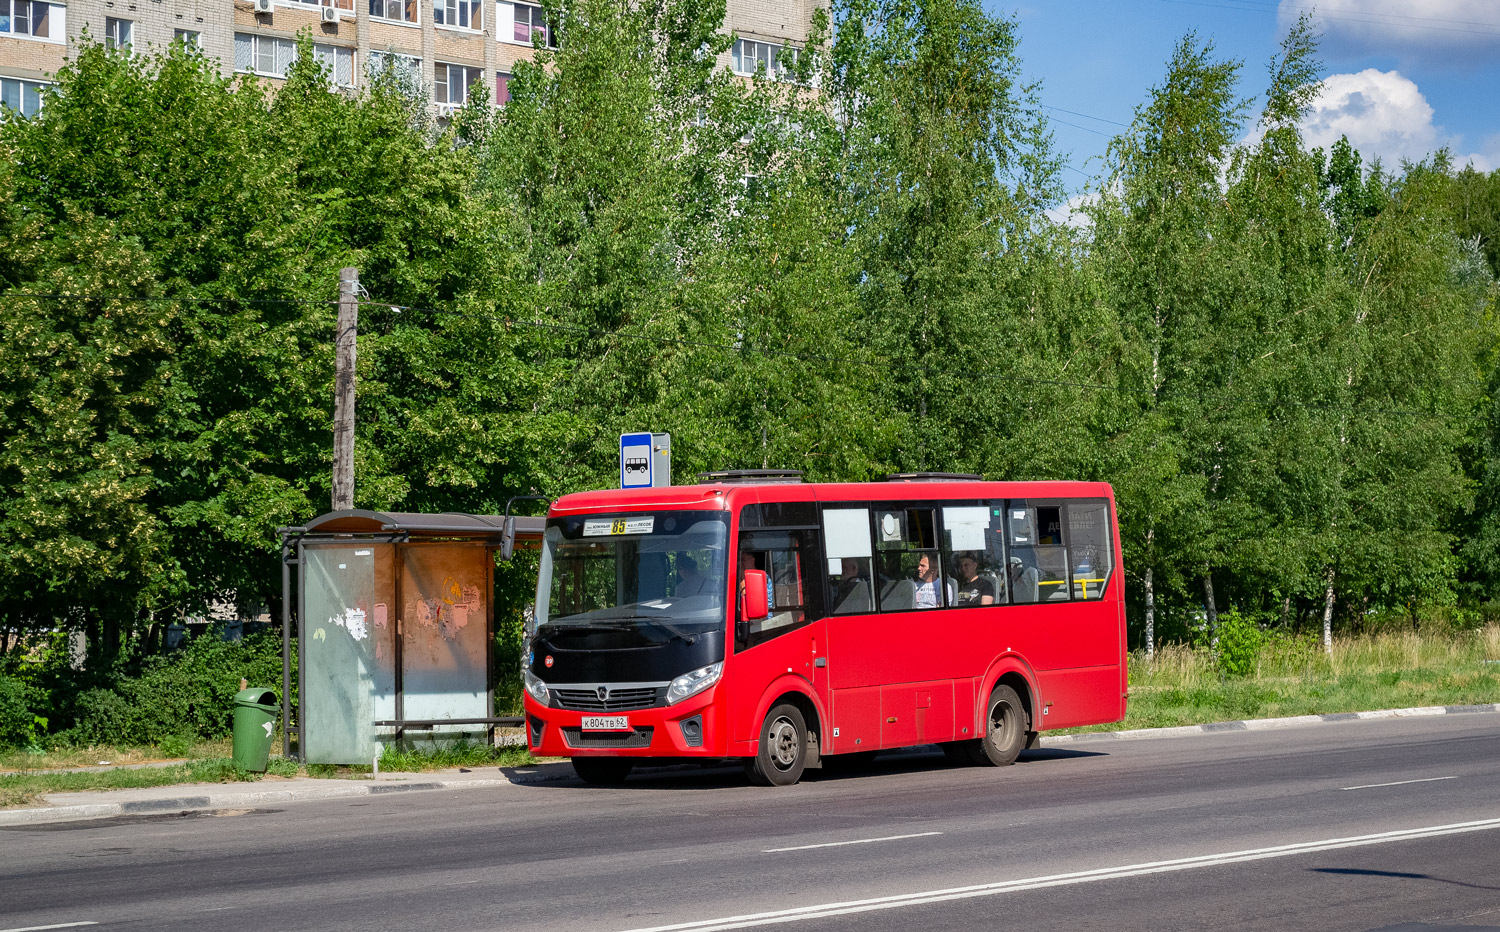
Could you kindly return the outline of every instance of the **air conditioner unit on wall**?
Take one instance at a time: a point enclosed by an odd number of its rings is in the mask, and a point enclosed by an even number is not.
[[[322,18],[322,22],[327,23],[337,23],[340,18],[339,10],[335,7],[329,6],[323,6],[321,10]]]
[[[270,14],[272,11],[272,0],[252,0],[253,12],[257,14]]]

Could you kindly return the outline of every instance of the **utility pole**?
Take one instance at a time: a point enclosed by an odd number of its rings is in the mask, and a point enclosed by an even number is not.
[[[353,461],[355,430],[355,386],[356,342],[358,330],[358,269],[345,266],[340,271],[337,330],[335,343],[336,357],[332,491],[332,511],[352,510],[354,486]]]

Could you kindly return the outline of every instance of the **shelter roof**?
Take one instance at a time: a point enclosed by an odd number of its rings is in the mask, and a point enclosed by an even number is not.
[[[450,512],[432,514],[387,512],[359,509],[327,512],[304,525],[305,532],[319,534],[381,534],[402,533],[414,538],[461,538],[499,541],[503,535],[506,517],[497,515],[478,515]],[[539,539],[544,531],[545,519],[540,517],[513,516],[518,540]]]

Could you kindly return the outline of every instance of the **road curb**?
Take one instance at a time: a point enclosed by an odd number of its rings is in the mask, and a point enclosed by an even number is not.
[[[547,784],[574,778],[570,768],[551,766],[545,770],[505,771],[497,778],[363,782],[328,781],[276,788],[232,791],[203,791],[198,786],[192,795],[102,803],[51,806],[26,809],[0,810],[0,827],[201,810],[252,808],[304,800],[344,798],[441,790]],[[1362,720],[1500,712],[1500,704],[1441,706],[1296,716],[1280,718],[1219,722],[1196,725],[1043,736],[1044,747],[1115,740],[1137,740],[1272,729]]]
[[[1493,712],[1500,712],[1500,704],[1439,706],[1294,716],[1281,718],[1231,721],[1161,728],[1079,733],[1066,735],[1043,735],[1044,747],[1070,743],[1084,743],[1105,740],[1134,740],[1217,733],[1228,731],[1253,731],[1348,721]]]
[[[418,782],[360,783],[335,783],[248,791],[197,793],[182,796],[91,804],[52,806],[23,809],[0,810],[0,826],[9,826],[210,809],[252,808],[273,804],[307,800],[361,797],[394,793],[482,787],[510,786],[517,782],[507,778],[481,778],[458,780],[426,780]]]

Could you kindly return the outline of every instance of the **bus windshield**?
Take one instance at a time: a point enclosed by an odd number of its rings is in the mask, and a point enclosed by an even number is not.
[[[577,516],[550,519],[546,528],[537,589],[536,624],[560,628],[625,628],[644,626],[663,628],[674,635],[699,633],[723,626],[725,615],[727,552],[727,515],[723,512],[667,512]]]

